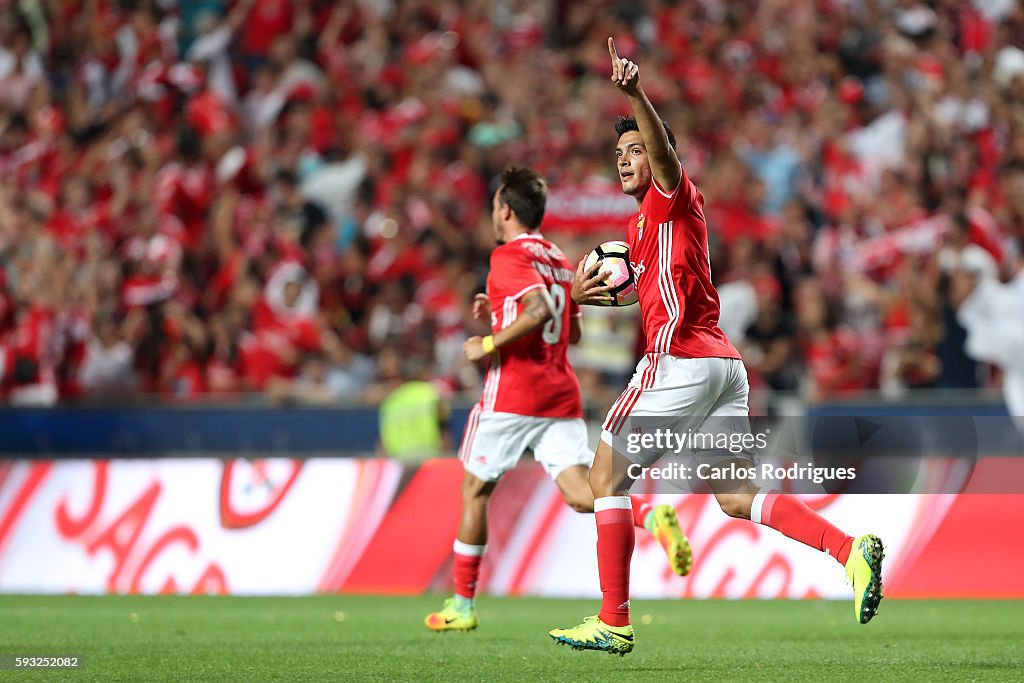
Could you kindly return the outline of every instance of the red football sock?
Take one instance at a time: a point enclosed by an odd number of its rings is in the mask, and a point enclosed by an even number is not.
[[[637,496],[630,496],[633,518],[633,525],[637,528],[645,528],[645,522],[647,514],[653,509],[653,506]]]
[[[762,491],[756,495],[752,506],[751,521],[769,526],[789,537],[833,556],[843,566],[848,559],[854,538],[841,531],[811,509],[795,496],[785,495],[778,491]]]
[[[474,599],[481,561],[486,547],[485,545],[472,545],[456,540],[453,547],[454,555],[454,581],[456,594],[470,600]]]
[[[624,626],[630,624],[629,609],[629,582],[630,562],[634,545],[633,509],[629,496],[610,496],[595,499],[595,517],[597,528],[597,550],[601,589],[603,596],[599,619],[610,626]]]

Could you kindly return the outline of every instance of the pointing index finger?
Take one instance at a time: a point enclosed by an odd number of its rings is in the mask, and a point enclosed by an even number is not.
[[[615,60],[619,59],[616,48],[615,47],[614,40],[611,36],[608,39],[608,45],[609,53],[612,59]]]

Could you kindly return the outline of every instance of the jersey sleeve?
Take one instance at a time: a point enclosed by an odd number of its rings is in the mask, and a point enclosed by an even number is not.
[[[697,190],[680,162],[680,177],[678,186],[671,190],[663,189],[653,177],[651,183],[653,192],[649,192],[652,203],[652,211],[659,209],[667,215],[671,215],[675,211],[688,209],[697,199]]]
[[[533,264],[533,261],[526,250],[512,245],[507,245],[493,251],[490,260],[491,271],[490,280],[495,284],[495,290],[491,295],[503,298],[510,297],[517,301],[530,291],[546,287],[545,282]]]

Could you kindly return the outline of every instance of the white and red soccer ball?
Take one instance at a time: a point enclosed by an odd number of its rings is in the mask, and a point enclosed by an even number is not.
[[[627,243],[620,241],[608,241],[598,246],[588,254],[583,268],[587,270],[600,260],[601,264],[599,272],[608,272],[604,284],[613,286],[609,293],[614,299],[607,305],[616,306],[627,306],[637,303],[638,297],[634,273],[629,261],[629,249]]]

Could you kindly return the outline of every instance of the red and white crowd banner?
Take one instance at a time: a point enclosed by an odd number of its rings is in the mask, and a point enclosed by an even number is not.
[[[0,591],[28,593],[177,593],[264,594],[363,593],[408,594],[451,590],[451,549],[460,510],[461,465],[454,459],[433,460],[413,469],[388,459],[191,459],[0,462]],[[896,597],[1024,597],[1024,547],[1017,540],[1024,528],[1024,495],[861,495],[805,496],[803,500],[849,533],[877,532],[886,542],[886,594]],[[632,572],[636,597],[849,597],[841,569],[830,557],[785,538],[774,530],[725,516],[709,495],[657,496],[657,502],[673,502],[695,548],[696,562],[690,577],[671,575],[659,546],[644,532],[638,532]],[[492,500],[489,546],[482,569],[481,587],[490,594],[594,597],[599,594],[593,517],[571,511],[539,467],[531,463],[507,473]]]
[[[610,228],[624,230],[627,222],[636,212],[636,202],[634,198],[623,193],[617,183],[595,183],[587,185],[554,187],[549,192],[542,229],[561,232],[584,233]]]

